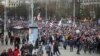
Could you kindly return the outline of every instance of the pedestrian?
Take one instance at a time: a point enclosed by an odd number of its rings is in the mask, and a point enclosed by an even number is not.
[[[3,51],[0,56],[8,56],[6,50],[3,50]]]
[[[81,46],[80,37],[78,37],[76,41],[77,49],[77,54],[80,54],[80,50]]]
[[[15,47],[14,52],[14,56],[19,56],[19,51],[18,47]]]
[[[6,36],[5,41],[6,45],[8,45],[8,36]]]
[[[51,34],[49,37],[49,42],[52,43],[53,41]]]
[[[25,44],[26,40],[26,38],[24,36],[22,39],[22,44]]]
[[[38,51],[37,52],[37,56],[43,56],[43,49],[42,45],[40,45]]]
[[[8,56],[14,56],[14,53],[10,47],[8,50]]]
[[[33,56],[32,55],[33,47],[32,43],[29,43],[28,47],[29,53],[29,55]]]
[[[28,43],[29,40],[29,35],[28,33],[26,37]]]
[[[47,56],[50,56],[51,52],[51,48],[48,42],[45,48],[46,49],[46,53],[49,55]]]
[[[73,50],[73,42],[72,37],[69,41],[70,49],[71,53]]]
[[[97,52],[100,53],[100,37],[97,42]]]
[[[18,47],[19,50],[20,41],[20,38],[19,37],[15,37],[15,47]]]
[[[59,46],[58,42],[55,41],[54,44],[53,48],[54,50],[54,56],[56,53],[57,56],[61,54],[60,53],[58,46]],[[58,55],[58,53],[59,53],[59,54]]]
[[[67,38],[66,40],[63,36],[63,47],[66,51],[67,42]]]
[[[93,49],[93,44],[90,40],[89,43],[89,51],[90,55]]]
[[[14,40],[14,36],[11,36],[10,39],[10,45],[13,45]]]
[[[35,43],[35,49],[38,49],[39,45],[39,39],[38,37]]]
[[[87,39],[84,39],[83,42],[83,47],[84,53],[86,53],[88,49],[89,44]]]
[[[54,54],[53,47],[54,43],[52,43],[54,42],[50,43],[51,51],[51,56],[55,55]]]
[[[11,31],[8,31],[8,37],[10,38],[12,36]]]
[[[1,42],[3,46],[4,44],[4,39],[2,35],[1,37]]]
[[[24,56],[25,49],[26,49],[28,48],[24,45],[26,44],[23,44],[20,50],[21,51],[21,55]]]

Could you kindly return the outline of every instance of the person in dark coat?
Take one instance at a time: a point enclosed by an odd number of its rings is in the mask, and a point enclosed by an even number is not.
[[[11,36],[10,39],[10,45],[13,45],[14,40],[14,36]]]
[[[63,43],[63,47],[66,51],[67,41],[68,40],[64,40]]]
[[[5,40],[5,44],[8,45],[8,36],[6,36]]]
[[[71,38],[69,41],[70,49],[71,53],[73,50],[73,45],[74,47],[73,40]]]
[[[97,52],[100,53],[100,38],[97,45]]]
[[[23,56],[27,53],[29,53],[28,50],[28,44],[23,44],[20,50],[21,52],[21,56]]]
[[[4,39],[2,34],[1,38],[1,42],[3,46],[4,44]]]
[[[24,56],[25,45],[23,44],[20,50],[21,51],[21,55]]]
[[[88,48],[89,44],[87,39],[84,39],[83,44],[84,50],[83,48],[84,52],[85,54],[88,50]]]
[[[28,47],[28,48],[30,55],[32,55],[33,47],[34,46],[30,43]]]
[[[26,38],[22,38],[22,44],[25,44],[26,40]]]
[[[39,42],[38,37],[35,43],[35,49],[38,49],[39,45]]]
[[[9,39],[11,36],[11,32],[9,30],[8,33]]]
[[[52,36],[49,36],[49,42],[52,43],[53,41]]]
[[[46,54],[47,52],[48,56],[50,56],[51,51],[51,47],[50,47],[49,43],[48,43],[45,48],[46,50]]]
[[[80,38],[81,37],[77,38],[76,42],[77,48],[77,54],[80,54],[80,49],[81,45]]]
[[[54,51],[54,56],[55,54],[58,55],[58,52],[60,56],[60,52],[58,46],[59,46],[58,42],[55,42],[53,47]]]
[[[19,37],[15,37],[15,47],[18,47],[19,49],[20,39]]]
[[[93,44],[90,40],[89,43],[89,51],[90,55],[93,49]]]
[[[29,35],[28,33],[26,37],[28,43],[29,40]]]

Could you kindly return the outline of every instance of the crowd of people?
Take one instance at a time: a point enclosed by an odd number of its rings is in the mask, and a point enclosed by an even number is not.
[[[70,49],[70,52],[74,52],[73,51],[76,47],[77,51],[76,54],[80,54],[82,49],[83,51],[84,49],[84,53],[85,53],[89,52],[90,54],[93,53],[100,53],[100,33],[99,29],[95,26],[91,26],[91,24],[84,24],[80,23],[82,24],[76,24],[76,26],[71,25],[69,26],[51,26],[53,27],[46,25],[43,27],[41,28],[43,29],[39,29],[38,38],[35,43],[35,45],[34,45],[30,42],[28,42],[29,38],[28,40],[28,35],[24,36],[23,38],[16,35],[15,36],[11,36],[11,34],[9,31],[8,34],[9,36],[5,39],[6,45],[7,43],[8,38],[10,38],[10,44],[13,45],[14,45],[14,50],[11,48],[8,49],[8,51],[4,50],[1,54],[1,56],[43,56],[45,52],[44,53],[44,49],[45,49],[47,56],[52,56],[56,55],[57,56],[61,55],[61,53],[59,47],[63,47],[66,51],[68,49],[66,49],[69,45]],[[3,44],[3,40],[4,40],[2,36],[2,34],[0,39],[1,39],[2,46]],[[33,51],[33,50],[35,50],[34,54]],[[22,40],[22,41],[20,40],[21,38]],[[19,46],[22,45],[21,47]]]

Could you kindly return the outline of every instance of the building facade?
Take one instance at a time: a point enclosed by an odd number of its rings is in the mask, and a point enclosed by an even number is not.
[[[9,7],[15,7],[19,5],[24,2],[29,1],[27,2],[31,2],[31,0],[6,0],[8,8]],[[33,0],[35,4],[36,3],[38,2],[41,3],[47,3],[52,2],[56,2],[60,3],[63,2],[68,5],[68,3],[72,1],[73,0]]]
[[[83,8],[87,8],[89,10],[90,14],[91,17],[94,18],[96,17],[96,11],[95,13],[96,8],[100,7],[100,0],[80,0],[80,5],[81,3],[80,7]]]
[[[81,6],[84,7],[86,6],[94,8],[95,7],[100,6],[100,0],[81,0]]]

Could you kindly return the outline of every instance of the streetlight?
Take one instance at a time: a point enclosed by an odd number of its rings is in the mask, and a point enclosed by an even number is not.
[[[36,40],[38,37],[38,30],[37,23],[35,23],[33,19],[34,19],[33,15],[34,17],[34,10],[33,12],[34,6],[34,2],[35,1],[31,0],[30,7],[31,5],[31,25],[29,27],[29,41],[27,42],[31,43],[30,42],[34,45]],[[25,2],[28,3],[30,2]],[[33,24],[34,23],[36,24]]]
[[[31,22],[33,26],[33,21],[34,23],[33,18],[34,10],[33,12],[34,7],[34,3],[33,5],[34,1],[32,0],[31,0],[32,4],[31,2],[31,13],[32,11],[31,18]]]
[[[7,19],[7,8],[6,10],[7,5],[6,0],[5,0],[1,2],[4,6],[4,40],[5,40],[7,33],[7,27],[6,23]]]
[[[30,19],[31,18],[31,14],[29,13],[31,13],[30,9],[31,11],[30,5],[31,7],[30,2],[31,1],[25,1],[25,5],[26,3],[29,7],[28,8],[28,18]]]
[[[32,18],[28,20],[31,20],[31,25],[32,27],[34,20],[33,22],[34,16],[33,18],[34,14],[33,16],[34,12],[33,10],[34,8],[34,3],[33,5],[34,1],[32,0],[31,1],[31,2],[29,1],[25,1],[26,4],[30,4],[29,13],[29,18],[30,18]],[[32,17],[30,17],[30,16],[31,16]]]

